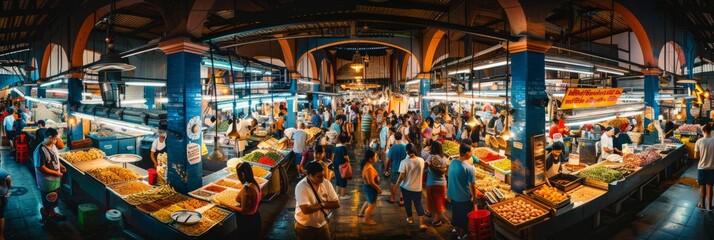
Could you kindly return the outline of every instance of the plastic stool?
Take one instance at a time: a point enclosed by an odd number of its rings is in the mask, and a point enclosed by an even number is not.
[[[79,226],[82,231],[87,231],[95,229],[98,225],[99,215],[98,216],[99,211],[98,207],[94,204],[90,203],[86,203],[78,205],[78,220]]]
[[[20,163],[22,163],[25,161],[29,160],[29,145],[27,144],[16,144],[15,149],[15,160]]]
[[[494,238],[493,230],[493,226],[491,222],[490,211],[486,210],[476,210],[471,212],[467,214],[468,220],[468,234],[470,239],[475,240],[491,239]]]
[[[110,223],[110,231],[114,231],[118,232],[124,229],[122,218],[123,214],[118,210],[114,209],[110,209],[106,212],[105,216],[106,218]]]

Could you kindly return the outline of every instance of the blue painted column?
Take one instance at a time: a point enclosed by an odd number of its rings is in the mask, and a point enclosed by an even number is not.
[[[200,126],[202,122],[201,115],[202,90],[201,86],[200,69],[202,55],[208,48],[200,44],[191,42],[189,38],[174,38],[158,44],[160,49],[166,53],[167,61],[167,91],[168,103],[164,106],[168,113],[168,123],[167,128],[170,133],[167,138],[168,160],[167,178],[169,183],[176,191],[185,194],[202,186],[202,162],[190,163],[188,159],[189,155],[186,151],[194,147],[198,147],[199,160],[202,141]],[[197,123],[197,133],[189,133],[187,129]]]
[[[314,109],[318,109],[320,101],[320,95],[316,93],[313,93],[312,96],[312,108]],[[318,84],[313,84],[312,87],[312,91],[315,92],[319,91],[320,87],[320,85]]]
[[[659,101],[656,100],[659,98],[659,75],[650,73],[648,76],[645,72],[644,85],[644,96],[645,106],[653,108],[653,119],[657,119],[660,114],[659,105]],[[653,120],[645,118],[644,124],[645,130],[647,127]]]
[[[155,107],[155,87],[151,87],[147,86],[148,87],[144,87],[144,96],[146,100],[146,104],[149,110],[154,109]]]
[[[68,90],[68,117],[72,115],[81,104],[83,88],[82,82],[77,75],[82,73],[74,73],[75,76],[68,78],[67,82]],[[69,125],[69,121],[65,120],[68,122],[68,131],[69,142],[75,141],[83,139],[83,125],[81,121],[77,120],[75,125]]]
[[[544,134],[546,112],[544,107],[535,105],[534,101],[546,98],[545,85],[544,53],[549,46],[545,43],[522,39],[521,42],[512,43],[510,49],[512,53],[511,60],[511,72],[510,103],[514,110],[513,117],[514,123],[511,127],[512,137],[511,142],[512,176],[511,185],[513,190],[520,193],[535,186],[534,176],[535,168],[533,160],[533,154],[534,146],[531,146],[531,138],[537,135]]]
[[[686,110],[685,109],[686,117],[686,123],[691,124],[694,122],[694,118],[692,114],[691,116],[692,103],[692,99],[688,99],[685,99]],[[691,84],[686,84],[689,85]]]
[[[290,83],[290,91],[291,95],[287,100],[287,110],[288,112],[286,124],[286,128],[291,128],[289,127],[295,128],[297,125],[297,115],[296,113],[298,110],[296,106],[296,99],[298,86],[297,85],[297,79],[295,78],[291,78]]]
[[[421,108],[422,117],[425,119],[429,117],[430,115],[430,110],[429,106],[431,101],[428,99],[423,98],[427,95],[430,90],[430,79],[423,78],[425,79],[419,79],[419,94],[421,101],[420,106],[421,104]]]

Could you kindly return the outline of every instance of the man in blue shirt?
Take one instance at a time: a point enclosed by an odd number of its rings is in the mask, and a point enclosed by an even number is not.
[[[391,189],[391,193],[390,198],[387,202],[393,203],[395,202],[396,196],[399,192],[396,185],[399,175],[399,167],[402,160],[406,159],[407,155],[406,149],[406,145],[398,142],[402,139],[402,134],[398,132],[394,135],[397,144],[392,145],[387,154],[387,161],[388,166],[391,166],[390,175]],[[400,196],[400,205],[402,205],[403,201]]]
[[[476,197],[475,174],[475,169],[472,164],[472,151],[470,146],[466,144],[461,144],[459,148],[460,157],[450,162],[448,170],[448,183],[447,196],[451,199],[452,205],[452,224],[457,229],[458,239],[465,239],[468,237],[467,233],[468,221],[467,214],[477,208],[474,202]]]
[[[341,123],[342,125],[342,115],[338,115],[335,120],[335,122],[331,125],[330,129],[340,134],[341,134],[342,128]]]
[[[379,133],[380,147],[381,151],[380,152],[380,159],[382,160],[383,164],[383,169],[381,169],[385,172],[383,173],[385,177],[389,176],[388,167],[388,163],[386,159],[386,153],[388,150],[386,147],[389,136],[391,125],[390,121],[384,119],[383,124],[383,125]]]
[[[322,126],[322,119],[320,115],[318,114],[316,110],[312,110],[311,123],[313,127],[318,127],[318,128]]]

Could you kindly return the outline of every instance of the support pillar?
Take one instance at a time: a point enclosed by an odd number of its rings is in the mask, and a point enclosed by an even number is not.
[[[520,193],[535,186],[535,178],[534,147],[531,143],[533,136],[545,134],[545,118],[546,112],[544,106],[536,105],[537,101],[547,98],[545,90],[545,60],[544,53],[550,47],[549,43],[537,41],[524,37],[519,42],[511,43],[509,50],[511,54],[511,74],[510,103],[514,109],[513,118],[514,123],[511,127],[512,136],[509,143],[511,147],[512,175],[511,186],[513,190]]]
[[[425,98],[430,90],[430,79],[426,78],[423,78],[419,80],[419,93],[422,117],[425,119],[429,117],[430,117],[430,110],[429,106],[431,101],[429,99],[425,99]]]
[[[155,108],[155,87],[151,87],[147,86],[148,87],[144,87],[144,96],[146,100],[146,104],[148,109],[150,110]]]
[[[645,75],[644,82],[644,99],[645,107],[651,107],[653,110],[653,114],[652,119],[644,118],[644,127],[647,128],[652,121],[658,118],[660,114],[659,103],[660,102],[656,100],[659,98],[659,71],[642,71]]]
[[[83,87],[82,81],[80,80],[82,73],[71,73],[67,81],[68,89],[68,100],[67,117],[70,117],[76,111],[77,107],[81,106]],[[70,122],[68,118],[64,120],[68,123],[68,144],[74,141],[83,139],[83,125],[81,121],[74,121],[74,126]]]
[[[694,122],[694,118],[692,114],[691,116],[692,103],[692,99],[691,98],[687,98],[686,100],[685,98],[686,111],[685,109],[686,117],[686,123],[691,124]]]
[[[287,98],[287,110],[288,112],[286,124],[286,128],[296,128],[297,124],[297,116],[296,112],[298,111],[297,106],[297,91],[298,87],[297,83],[297,79],[295,76],[291,76],[290,85],[290,90],[291,96]]]
[[[320,85],[318,84],[312,84],[312,92],[313,90],[312,99],[312,108],[316,110],[317,109],[318,109],[320,102],[320,95],[314,92],[318,92],[320,89]]]
[[[167,110],[169,120],[167,126],[169,133],[167,139],[168,153],[167,172],[169,185],[179,192],[185,194],[202,186],[202,161],[189,162],[189,157],[188,150],[193,150],[197,148],[200,160],[200,146],[202,145],[201,126],[202,121],[201,117],[202,89],[200,74],[200,66],[203,53],[208,49],[206,46],[192,42],[187,38],[174,38],[158,44],[160,48],[167,56],[167,93],[168,103],[164,106]],[[186,129],[199,129],[193,133]]]

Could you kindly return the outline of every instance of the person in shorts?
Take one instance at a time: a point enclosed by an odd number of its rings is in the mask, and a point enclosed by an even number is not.
[[[462,143],[459,148],[460,157],[450,162],[447,174],[447,196],[451,199],[452,207],[452,224],[457,229],[458,239],[468,239],[468,219],[467,214],[472,211],[476,210],[475,199],[476,201],[475,173],[475,169],[472,162],[472,150],[471,146]]]
[[[0,168],[0,239],[4,239],[4,226],[5,220],[4,218],[5,210],[8,204],[8,198],[10,195],[11,182],[12,182],[10,175],[6,170]]]
[[[389,148],[387,155],[387,159],[391,166],[390,176],[391,190],[391,194],[388,203],[394,203],[397,195],[399,194],[396,183],[399,178],[399,167],[401,163],[407,156],[406,145],[401,143],[397,143]],[[399,131],[394,134],[394,139],[398,142],[402,139],[402,135]],[[399,204],[403,206],[403,200],[400,196]]]
[[[57,130],[50,128],[45,132],[45,141],[35,149],[34,160],[34,165],[36,172],[36,178],[42,201],[42,207],[40,211],[42,218],[41,222],[46,223],[50,218],[65,221],[66,217],[55,212],[55,209],[58,205],[59,195],[61,183],[61,179],[66,169],[59,161],[59,155],[56,146],[59,138]]]
[[[703,209],[714,210],[714,206],[712,203],[714,180],[714,139],[710,136],[713,127],[710,122],[702,126],[703,138],[701,138],[696,141],[694,150],[695,156],[699,158],[698,167],[698,183],[700,186],[700,200],[696,207]]]

